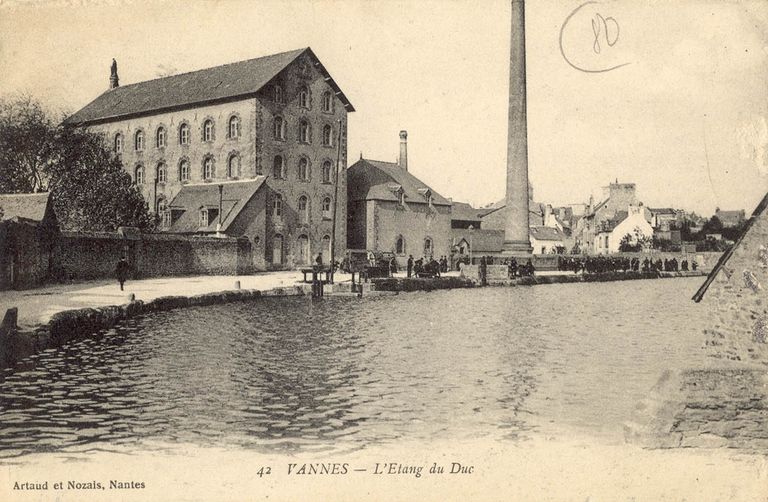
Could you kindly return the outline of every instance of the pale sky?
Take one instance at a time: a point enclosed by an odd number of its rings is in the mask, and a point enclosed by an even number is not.
[[[409,167],[412,172],[445,196],[479,205],[503,198],[505,186],[510,8],[508,0],[372,1],[342,0],[302,1],[89,1],[16,3],[0,2],[0,94],[27,92],[53,107],[75,111],[107,89],[111,58],[118,60],[121,85],[167,74],[195,70],[310,45],[356,108],[349,121],[349,164],[362,154],[369,159],[396,161],[400,129],[409,131]],[[637,183],[639,198],[651,207],[673,206],[711,215],[715,207],[752,210],[768,189],[768,8],[765,1],[687,0],[624,0],[588,4],[566,21],[582,0],[529,0],[526,4],[529,170],[536,200],[557,205],[587,201],[591,192],[599,200],[602,186],[613,180]],[[563,54],[578,68],[595,69],[630,63],[604,73],[585,73],[570,66]],[[601,30],[596,47],[592,21]]]

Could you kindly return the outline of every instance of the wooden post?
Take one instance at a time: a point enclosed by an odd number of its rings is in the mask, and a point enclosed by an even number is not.
[[[332,231],[330,245],[330,265],[331,269],[329,283],[334,284],[335,261],[336,227],[337,216],[338,194],[339,176],[342,132],[343,123],[340,119],[338,120],[339,128],[337,147],[337,160],[335,168],[334,181],[334,194],[333,203],[332,226]]]

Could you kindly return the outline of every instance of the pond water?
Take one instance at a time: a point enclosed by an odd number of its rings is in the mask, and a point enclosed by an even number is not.
[[[39,451],[140,450],[188,445],[248,448],[269,451],[348,451],[395,442],[482,438],[517,442],[536,435],[563,436],[575,431],[607,441],[619,441],[623,425],[666,369],[695,367],[704,361],[702,329],[705,308],[689,300],[701,278],[441,291],[366,298],[265,298],[259,301],[170,311],[133,320],[118,329],[36,355],[5,377],[0,387],[0,456],[7,457]]]

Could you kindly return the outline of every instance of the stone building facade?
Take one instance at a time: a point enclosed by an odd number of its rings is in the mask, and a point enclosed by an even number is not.
[[[164,231],[173,231],[175,212],[170,209],[183,187],[194,184],[263,179],[261,220],[247,228],[263,227],[263,232],[251,232],[255,268],[286,268],[306,264],[331,241],[332,225],[331,215],[335,197],[338,216],[334,241],[337,255],[341,255],[346,245],[346,177],[347,113],[355,110],[310,48],[298,50],[120,87],[114,63],[110,90],[67,119],[66,124],[87,127],[102,134],[141,190],[151,210],[159,214]],[[182,208],[196,213],[200,207]]]

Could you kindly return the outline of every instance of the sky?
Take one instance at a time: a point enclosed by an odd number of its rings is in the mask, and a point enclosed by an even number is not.
[[[0,1],[0,96],[30,94],[52,108],[74,112],[107,89],[111,59],[117,59],[121,85],[173,74],[310,46],[358,110],[349,116],[349,164],[362,155],[370,159],[397,161],[400,129],[408,130],[409,170],[446,197],[481,205],[503,199],[505,190],[510,27],[510,5],[508,0],[448,0],[134,1]],[[558,205],[600,200],[602,188],[612,181],[637,183],[638,198],[651,207],[677,207],[708,215],[717,208],[752,210],[768,190],[768,10],[764,1],[692,0],[625,0],[585,3],[581,0],[527,0],[526,15],[529,174],[535,200]]]

